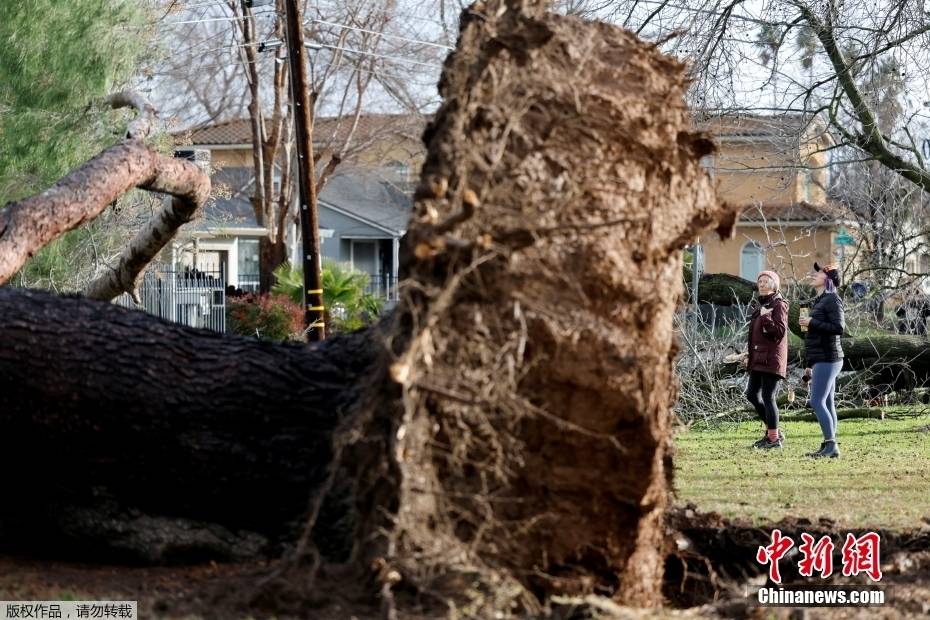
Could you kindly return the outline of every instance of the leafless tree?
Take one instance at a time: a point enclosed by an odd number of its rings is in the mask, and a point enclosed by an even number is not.
[[[690,63],[693,82],[689,98],[693,106],[718,115],[771,115],[774,123],[783,115],[798,115],[823,123],[823,129],[800,128],[829,134],[821,150],[828,155],[832,178],[831,196],[849,209],[848,217],[859,223],[859,269],[847,275],[867,277],[881,288],[914,280],[906,264],[925,246],[928,230],[921,222],[930,182],[928,127],[930,71],[930,12],[917,0],[846,1],[768,0],[756,4],[740,0],[716,0],[702,4],[673,0],[563,1],[563,9],[620,23]],[[799,158],[800,169],[809,165]]]
[[[286,259],[286,235],[295,189],[286,54],[283,44],[283,6],[280,0],[272,6],[250,7],[239,0],[225,0],[175,9],[162,27],[177,30],[167,38],[187,43],[169,64],[151,69],[153,88],[165,93],[177,114],[179,124],[193,126],[247,116],[251,124],[254,176],[251,200],[257,224],[268,231],[261,244],[261,289],[270,289],[273,269]],[[391,110],[413,117],[429,111],[442,57],[451,49],[438,22],[408,13],[416,8],[388,0],[373,2],[303,2],[305,37],[311,49],[311,85],[315,116],[328,122],[316,124],[314,135],[318,193],[341,162],[350,160],[397,129],[396,123],[364,123],[367,114]]]

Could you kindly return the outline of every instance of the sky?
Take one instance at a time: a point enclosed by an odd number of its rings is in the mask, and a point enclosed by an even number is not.
[[[402,105],[390,91],[376,83],[365,91],[363,105],[370,112],[433,111],[440,101],[435,87],[447,49],[456,43],[458,0],[311,0],[305,18],[323,17],[330,47],[313,52],[313,71],[324,71],[339,50],[330,49],[335,41],[344,50],[363,50],[376,64],[374,70],[394,84],[402,84],[407,98]],[[825,57],[817,55],[810,70],[800,66],[800,53],[791,34],[776,63],[764,64],[756,43],[762,21],[792,19],[798,11],[782,0],[747,0],[734,7],[722,45],[730,52],[707,70],[691,104],[699,107],[730,108],[766,113],[804,107],[799,97],[807,85],[830,73]],[[694,59],[703,47],[700,34],[720,19],[721,7],[731,4],[722,0],[636,0],[631,14],[632,1],[563,0],[562,9],[598,5],[590,14],[636,30],[646,17],[661,8],[640,34],[649,41],[679,33],[661,46],[664,51],[684,59]],[[174,61],[192,52],[201,54],[199,73],[208,73],[211,79],[244,73],[237,57],[242,51],[229,36],[235,29],[222,0],[177,0],[182,9],[161,19],[156,34]],[[912,126],[922,139],[930,136],[926,126],[930,118],[930,82],[924,69],[930,67],[930,46],[916,43],[895,52],[908,85],[901,102],[907,114],[914,114]],[[205,120],[190,104],[186,85],[161,77],[141,80],[139,86],[164,108],[177,112],[182,124],[196,124]],[[392,18],[383,32],[387,35],[373,44],[365,32],[351,29],[346,7],[392,7]],[[854,16],[842,36],[853,36],[867,42],[868,32],[863,29],[877,24],[875,7],[888,0],[847,1],[845,10]],[[329,81],[329,89],[322,95],[318,114],[334,115],[347,95],[345,80],[335,79]],[[274,20],[272,7],[256,8],[260,27],[267,30]],[[172,69],[190,74],[191,62]],[[343,55],[358,58],[357,52],[344,51]],[[263,68],[270,75],[270,65]]]
[[[435,109],[439,101],[436,86],[444,57],[455,43],[457,11],[443,19],[439,0],[401,0],[390,13],[391,18],[378,41],[350,18],[351,6],[366,8],[395,4],[392,0],[313,0],[304,20],[323,19],[317,25],[324,33],[318,41],[325,47],[311,51],[311,72],[315,75],[325,72],[336,57],[369,60],[375,65],[361,69],[363,78],[375,71],[393,85],[402,86],[407,96],[402,104],[375,80],[365,91],[363,103],[367,111],[396,112],[414,109],[426,112]],[[179,9],[159,21],[155,35],[168,54],[167,60],[154,62],[144,70],[136,85],[153,99],[158,107],[178,116],[181,126],[194,125],[206,121],[206,115],[190,105],[191,96],[197,88],[206,89],[211,81],[239,80],[238,92],[242,93],[246,87],[245,74],[239,58],[242,51],[241,41],[234,38],[236,25],[222,0],[178,0]],[[347,95],[349,105],[354,98],[353,88],[346,88],[346,71],[336,72],[321,97],[317,112],[324,116],[336,113]],[[278,40],[271,31],[275,11],[270,7],[255,8],[261,40]],[[266,52],[263,58],[262,75],[272,75],[271,54]]]

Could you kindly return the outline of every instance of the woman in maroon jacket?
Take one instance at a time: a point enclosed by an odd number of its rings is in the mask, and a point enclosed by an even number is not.
[[[749,371],[749,380],[746,395],[767,428],[765,437],[754,443],[753,447],[767,449],[781,447],[784,437],[778,427],[778,410],[776,402],[776,393],[779,380],[786,378],[788,350],[787,324],[788,304],[779,294],[780,278],[774,271],[764,271],[759,274],[757,281],[759,301],[751,315],[748,354],[745,363]]]

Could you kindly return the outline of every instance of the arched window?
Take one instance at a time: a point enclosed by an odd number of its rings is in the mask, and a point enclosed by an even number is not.
[[[387,162],[384,166],[392,182],[407,183],[410,179],[410,167],[407,163],[395,160]]]
[[[743,245],[741,252],[740,271],[740,276],[745,279],[755,282],[759,273],[765,269],[765,253],[763,248],[757,241],[750,241]]]

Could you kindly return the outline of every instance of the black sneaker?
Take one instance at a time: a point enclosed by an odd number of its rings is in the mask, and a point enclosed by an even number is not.
[[[838,458],[840,454],[836,441],[828,441],[824,443],[824,447],[818,452],[812,455],[813,458]]]
[[[752,444],[752,448],[760,448],[767,447],[764,445],[770,443],[767,434]],[[785,436],[781,429],[779,429],[779,444],[784,443]]]
[[[754,447],[761,449],[765,449],[782,448],[782,441],[780,437],[777,441],[771,442],[767,437],[760,441],[762,442],[757,442],[758,445],[754,444]]]
[[[806,457],[818,457],[822,451],[823,451],[826,446],[826,442],[822,442],[819,449],[817,451],[811,452],[805,454]]]

